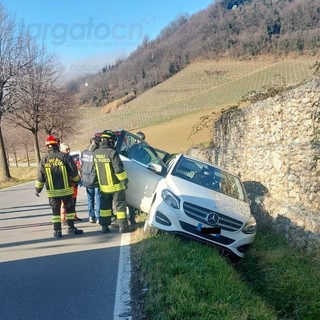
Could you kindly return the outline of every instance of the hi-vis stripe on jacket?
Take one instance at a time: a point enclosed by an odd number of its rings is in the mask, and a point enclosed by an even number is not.
[[[48,197],[62,197],[74,194],[73,183],[79,183],[79,177],[78,170],[75,163],[71,157],[67,154],[60,152],[58,148],[52,148],[46,156],[42,158],[39,166],[37,179],[36,184],[36,191],[40,193],[45,184],[46,188]]]
[[[94,151],[94,157],[95,167],[99,182],[101,192],[108,193],[113,193],[125,189],[125,184],[128,180],[127,179],[127,174],[124,168],[123,163],[118,153],[113,149],[109,147],[102,145],[100,148]]]

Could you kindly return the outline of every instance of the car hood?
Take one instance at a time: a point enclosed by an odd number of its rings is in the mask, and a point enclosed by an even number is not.
[[[171,176],[167,176],[167,178],[161,181],[162,188],[167,188],[171,190],[175,195],[179,197],[182,202],[187,202],[227,215],[244,222],[251,216],[250,206],[247,202],[233,198],[224,194],[218,192],[198,185],[187,181],[177,177]]]

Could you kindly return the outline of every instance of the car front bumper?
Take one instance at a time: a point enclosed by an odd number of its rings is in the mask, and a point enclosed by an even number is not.
[[[178,209],[173,208],[163,201],[156,201],[152,207],[148,217],[148,221],[150,225],[164,231],[183,235],[205,243],[211,244],[220,248],[228,251],[241,258],[244,256],[245,249],[254,241],[255,233],[251,234],[246,234],[241,231],[241,227],[238,231],[228,231],[221,228],[221,233],[204,233],[202,228],[211,228],[213,227],[200,221],[192,218],[186,215],[182,207]]]

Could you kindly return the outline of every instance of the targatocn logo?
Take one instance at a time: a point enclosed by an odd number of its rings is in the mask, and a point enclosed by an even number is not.
[[[144,35],[144,27],[142,23],[133,23],[129,24],[121,22],[111,25],[104,22],[95,22],[93,18],[89,18],[88,22],[65,23],[61,22],[53,23],[30,23],[25,26],[26,30],[37,40],[49,40],[54,45],[81,46],[92,46],[96,45],[99,46],[119,44],[124,41],[129,46],[131,42],[134,45],[142,40]]]

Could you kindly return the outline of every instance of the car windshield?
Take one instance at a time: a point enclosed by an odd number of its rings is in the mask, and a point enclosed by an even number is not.
[[[242,183],[238,177],[227,172],[221,169],[202,162],[196,160],[191,158],[181,157],[172,172],[172,175],[188,181],[201,186],[229,196],[237,199],[245,201],[245,194]]]

